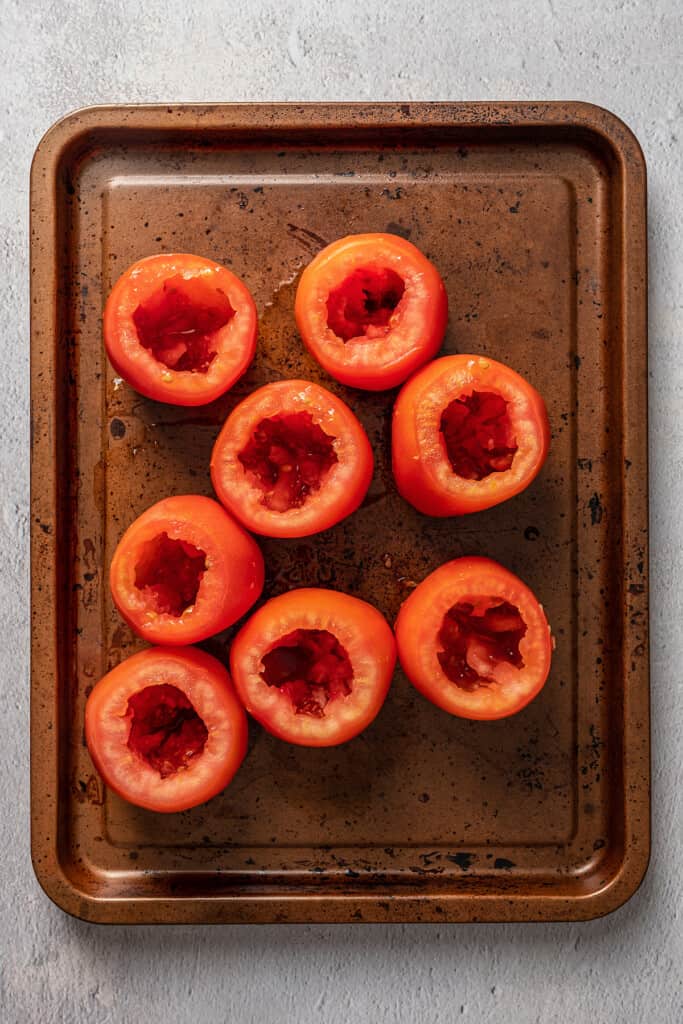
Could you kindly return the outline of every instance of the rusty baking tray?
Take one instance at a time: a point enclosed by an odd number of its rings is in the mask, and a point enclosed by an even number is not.
[[[98,922],[436,921],[585,919],[608,912],[634,893],[646,869],[649,850],[645,167],[638,144],[624,124],[604,110],[581,103],[377,105],[238,105],[94,108],[71,115],[51,129],[38,148],[32,172],[32,850],[37,877],[53,901],[79,917]],[[291,747],[252,727],[248,757],[231,786],[209,804],[176,816],[160,816],[129,806],[101,787],[83,740],[83,704],[92,685],[109,668],[141,646],[113,610],[107,586],[107,564],[125,525],[148,505],[170,493],[211,493],[208,468],[211,446],[227,413],[251,388],[294,374],[320,381],[345,397],[364,423],[376,450],[376,474],[360,512],[328,532],[302,541],[263,540],[269,595],[300,585],[336,586],[378,604],[391,622],[412,584],[446,559],[469,553],[490,554],[527,580],[544,603],[558,641],[551,676],[539,699],[507,722],[477,723],[451,718],[421,698],[398,671],[386,704],[372,728],[349,744],[329,751]],[[350,232],[386,231],[406,235],[429,255],[445,279],[452,309],[444,350],[489,353],[525,373],[547,399],[553,431],[552,454],[536,483],[514,500],[478,515],[443,522],[420,516],[397,496],[387,459],[392,394],[367,394],[339,387],[306,355],[294,327],[293,303],[299,272],[324,243]],[[146,401],[116,378],[105,358],[100,328],[103,302],[117,275],[136,259],[160,251],[192,251],[225,263],[248,282],[260,312],[257,360],[231,393],[208,407],[186,410]],[[225,658],[228,633],[206,645]]]

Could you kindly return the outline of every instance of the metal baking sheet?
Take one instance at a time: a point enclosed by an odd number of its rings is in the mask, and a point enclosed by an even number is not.
[[[606,913],[629,898],[645,872],[649,848],[649,757],[647,624],[646,305],[645,166],[637,141],[613,114],[582,103],[377,105],[240,105],[91,108],[58,122],[38,146],[32,173],[32,852],[38,878],[51,899],[76,916],[102,922],[442,921],[582,919]],[[482,724],[452,718],[422,699],[398,671],[378,720],[361,737],[337,749],[289,747],[252,725],[248,755],[233,783],[208,805],[171,817],[130,807],[102,786],[83,743],[83,711],[88,691],[104,672],[142,646],[116,614],[107,588],[108,561],[126,525],[151,503],[171,493],[211,493],[208,469],[211,446],[228,412],[252,388],[287,375],[311,378],[343,396],[364,423],[375,450],[377,472],[360,511],[330,531],[302,540],[261,542],[267,565],[266,597],[300,585],[336,586],[376,604],[392,622],[409,589],[440,563],[463,554],[488,554],[525,578],[543,602],[557,641],[551,676],[540,697],[512,719]],[[445,281],[452,309],[443,351],[486,353],[520,370],[547,399],[553,448],[541,475],[522,496],[486,512],[450,521],[422,517],[397,496],[389,464],[390,415],[395,393],[359,393],[332,382],[303,349],[294,325],[293,302],[300,270],[324,244],[349,232],[391,231],[411,239],[434,261]],[[196,252],[225,264],[245,280],[258,302],[259,354],[245,377],[222,399],[198,410],[164,406],[144,399],[116,378],[104,355],[101,331],[102,305],[115,279],[130,263],[160,250]],[[224,660],[231,640],[227,632],[204,645]]]

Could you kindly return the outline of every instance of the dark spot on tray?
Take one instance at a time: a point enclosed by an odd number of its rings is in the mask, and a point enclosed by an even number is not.
[[[593,850],[596,851],[605,847],[606,844],[605,839],[601,838],[596,840],[593,844]]]
[[[88,572],[84,573],[84,578],[87,582],[91,582],[96,577],[96,573],[94,572]]]
[[[133,850],[129,852],[129,859],[134,860],[134,861],[138,859],[139,855],[138,851]]]
[[[391,190],[387,188],[384,188],[381,193],[381,195],[391,200],[397,200],[403,197],[405,190],[398,186],[395,190]]]
[[[592,460],[589,458],[577,458],[577,465],[579,469],[584,470],[592,471]]]
[[[111,436],[117,439],[120,439],[124,437],[126,433],[126,427],[124,422],[120,418],[115,418],[111,420],[110,429]]]
[[[469,152],[467,148],[460,146],[457,150],[457,154],[461,159],[465,159],[469,157]]]
[[[579,355],[575,355],[574,358],[574,365],[577,370],[580,368],[581,364],[581,358]]]
[[[465,852],[452,855],[446,855],[446,859],[454,863],[463,870],[468,870],[471,866],[472,863],[475,858],[475,854],[471,853],[463,853]]]
[[[538,528],[534,526],[529,526],[524,530],[524,535],[525,539],[530,541],[534,541],[540,536],[540,532]]]
[[[550,337],[548,329],[543,328],[532,331],[532,337],[542,340],[546,340]]]
[[[597,493],[594,493],[588,502],[588,506],[590,510],[591,518],[591,524],[596,525],[601,523],[603,516],[603,508],[601,504],[600,499]]]
[[[638,595],[643,593],[645,588],[643,584],[630,584],[628,588],[629,593],[633,595]]]
[[[411,234],[411,229],[397,222],[391,221],[385,227],[386,232],[394,234],[404,238],[405,239],[409,239]]]
[[[349,877],[356,878],[360,877],[360,873],[350,868],[347,868],[345,873]]]
[[[421,803],[425,803],[429,801],[431,799],[430,798],[429,794],[425,792],[419,795],[418,799]]]
[[[510,860],[505,858],[496,858],[494,862],[494,868],[500,870],[505,869],[509,869],[513,868],[517,865]]]
[[[517,203],[512,206],[509,207],[509,212],[512,214],[517,214],[519,211],[519,204],[520,206],[519,200]]]

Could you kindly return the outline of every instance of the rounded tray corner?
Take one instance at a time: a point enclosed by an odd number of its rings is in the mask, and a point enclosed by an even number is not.
[[[647,174],[647,164],[643,149],[633,129],[618,115],[603,106],[586,101],[573,101],[564,105],[570,119],[596,135],[602,144],[613,154],[614,158],[624,163],[627,168],[645,179]]]

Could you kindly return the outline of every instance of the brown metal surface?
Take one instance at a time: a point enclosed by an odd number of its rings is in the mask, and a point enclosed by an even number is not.
[[[33,488],[32,847],[36,874],[48,894],[67,911],[95,922],[546,920],[590,918],[617,907],[635,891],[646,869],[649,849],[649,773],[647,580],[645,168],[636,140],[617,118],[589,104],[501,104],[119,107],[84,110],[55,125],[38,147],[32,174],[32,344]],[[294,375],[321,382],[346,399],[367,427],[378,463],[369,494],[358,514],[326,533],[301,541],[264,540],[268,596],[299,584],[337,587],[374,602],[392,622],[409,587],[446,559],[470,553],[490,555],[523,577],[544,603],[558,643],[551,675],[541,696],[511,720],[480,724],[451,718],[422,699],[398,672],[379,719],[360,738],[331,751],[290,747],[253,726],[248,757],[231,786],[209,804],[176,816],[155,815],[127,805],[102,788],[83,742],[83,708],[89,689],[106,670],[141,646],[112,608],[107,583],[108,561],[125,526],[149,504],[171,493],[211,493],[208,469],[211,446],[226,415],[244,394],[267,381]],[[539,478],[523,495],[481,514],[446,521],[423,518],[397,496],[388,463],[392,394],[358,393],[333,383],[306,354],[294,327],[293,302],[299,272],[326,241],[360,231],[392,231],[409,237],[434,261],[446,282],[451,310],[444,350],[488,353],[525,374],[546,398],[553,430],[552,453]],[[226,397],[202,409],[182,409],[148,402],[116,379],[104,356],[101,332],[102,303],[117,276],[134,260],[158,251],[190,251],[222,262],[243,278],[255,295],[261,323],[257,357],[249,372]],[[205,646],[224,658],[230,637],[223,634]]]

